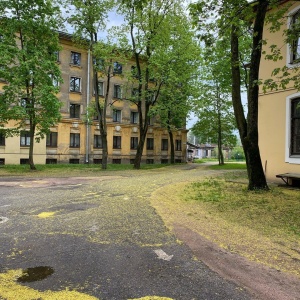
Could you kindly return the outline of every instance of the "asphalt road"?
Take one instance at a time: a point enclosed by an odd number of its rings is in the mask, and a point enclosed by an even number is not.
[[[178,300],[207,299],[211,300],[218,299],[251,299],[251,295],[241,287],[222,278],[193,256],[193,252],[166,228],[161,218],[150,204],[149,197],[154,190],[170,183],[196,179],[214,171],[195,170],[191,165],[144,171],[108,172],[102,177],[50,178],[25,179],[12,177],[0,179],[0,299],[99,299],[103,300],[148,299],[174,299]],[[155,296],[162,298],[149,298]]]

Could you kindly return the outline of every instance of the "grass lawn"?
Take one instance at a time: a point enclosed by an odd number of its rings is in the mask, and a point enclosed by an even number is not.
[[[247,176],[246,171],[239,170],[228,173],[224,176],[209,178],[191,183],[182,183],[168,187],[156,192],[153,197],[153,204],[162,216],[168,226],[172,227],[175,222],[191,229],[227,250],[282,271],[291,273],[300,277],[300,190],[271,186],[270,191],[263,191],[251,192],[247,190]]]
[[[84,176],[99,175],[109,171],[117,171],[134,170],[132,164],[107,164],[107,170],[102,170],[100,164],[48,164],[46,165],[36,165],[37,170],[30,170],[28,165],[8,165],[0,166],[0,176],[11,176],[9,175],[18,176],[47,176],[51,177],[55,176],[59,177],[70,176]],[[141,164],[141,170],[147,170],[161,168],[169,165],[167,164]]]

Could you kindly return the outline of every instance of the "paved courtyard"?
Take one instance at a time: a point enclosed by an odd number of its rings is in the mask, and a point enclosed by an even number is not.
[[[149,199],[153,191],[166,185],[183,181],[192,181],[216,172],[197,168],[192,165],[181,165],[173,168],[122,172],[106,172],[100,177],[46,178],[26,178],[14,177],[0,178],[0,299],[99,299],[103,300],[150,299],[174,299],[178,300],[207,299],[253,299],[253,295],[241,286],[223,278],[208,268],[201,260],[197,259],[192,251],[165,227],[164,223],[151,204]],[[159,298],[149,298],[154,295]]]

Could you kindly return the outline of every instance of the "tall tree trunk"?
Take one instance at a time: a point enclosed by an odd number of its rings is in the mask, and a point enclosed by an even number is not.
[[[171,151],[171,164],[174,164],[175,162],[175,151],[174,140],[173,133],[169,125],[168,127],[168,132],[170,141]]]
[[[221,112],[221,101],[220,96],[219,87],[217,87],[217,110],[218,132],[218,157],[219,165],[224,165],[224,158],[222,148],[222,129]]]
[[[248,186],[248,190],[264,189],[268,189],[266,180],[261,161],[258,140],[258,90],[259,88],[257,83],[259,74],[259,68],[261,56],[262,36],[265,16],[268,5],[268,1],[260,0],[257,6],[257,12],[254,27],[253,43],[251,59],[251,64],[249,80],[248,107],[248,120],[245,119],[244,111],[242,106],[241,95],[241,87],[240,85],[241,79],[239,57],[239,52],[238,29],[236,25],[232,25],[231,38],[231,50],[232,86],[232,98],[236,120],[239,131],[242,144],[245,153],[247,166],[248,178],[249,181]]]
[[[30,122],[30,132],[29,130],[30,135],[30,139],[29,154],[29,161],[30,169],[32,170],[36,170],[36,169],[33,158],[34,142],[35,126],[32,122],[31,120]]]
[[[105,170],[107,169],[108,158],[108,154],[107,137],[107,133],[105,132],[106,133],[101,133],[102,139],[102,169]]]
[[[134,169],[140,169],[142,156],[147,133],[148,125],[147,127],[146,125],[147,129],[142,130],[142,132],[140,132],[139,139],[139,141],[136,154],[134,161]]]
[[[101,136],[102,144],[102,160],[101,167],[103,170],[107,169],[108,157],[107,133],[106,112],[109,94],[110,88],[110,79],[111,67],[110,65],[107,71],[107,78],[106,91],[105,95],[104,104],[101,106],[100,102],[98,86],[99,85],[98,72],[93,63],[94,85],[95,95],[96,109],[99,121],[99,127]],[[91,37],[92,43],[97,43],[97,33],[91,33]]]

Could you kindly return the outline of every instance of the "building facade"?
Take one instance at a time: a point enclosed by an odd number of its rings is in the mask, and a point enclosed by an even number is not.
[[[262,162],[266,176],[269,181],[281,181],[275,176],[284,173],[300,173],[300,93],[294,86],[293,81],[284,89],[280,89],[266,92],[260,91],[259,100],[259,144]],[[282,1],[282,5],[289,5],[288,11],[286,15],[284,26],[278,32],[271,32],[266,24],[264,34],[264,38],[267,42],[263,50],[270,54],[270,45],[275,44],[280,48],[283,59],[276,61],[272,61],[262,58],[260,70],[260,78],[264,80],[272,77],[272,71],[276,68],[281,68],[285,66],[291,71],[300,66],[300,37],[296,38],[292,45],[285,43],[283,32],[295,24],[300,21],[300,3],[296,1]]]
[[[62,103],[61,112],[62,117],[60,122],[50,129],[50,134],[44,139],[34,145],[34,164],[75,163],[101,163],[102,155],[101,138],[97,118],[90,116],[91,121],[87,122],[87,109],[93,103],[94,97],[91,65],[93,61],[87,50],[77,47],[72,41],[72,35],[60,33],[60,42],[62,49],[57,55],[57,62],[60,66],[63,80],[58,97]],[[136,105],[122,97],[124,85],[124,79],[121,75],[126,69],[130,70],[131,64],[122,65],[115,62],[116,74],[110,79],[109,99],[111,104],[107,108],[108,163],[133,163],[139,138],[138,114]],[[161,127],[158,116],[151,119],[146,140],[142,159],[142,163],[170,163],[170,142],[167,130]],[[22,164],[28,162],[29,144],[29,138],[24,127],[24,131],[21,136],[7,137],[0,135],[0,164]],[[187,129],[183,128],[173,132],[175,148],[175,162],[186,162]],[[99,89],[100,96],[104,96],[107,78],[100,78]],[[9,122],[5,127],[14,127],[13,122]],[[6,83],[0,81],[0,91]]]

